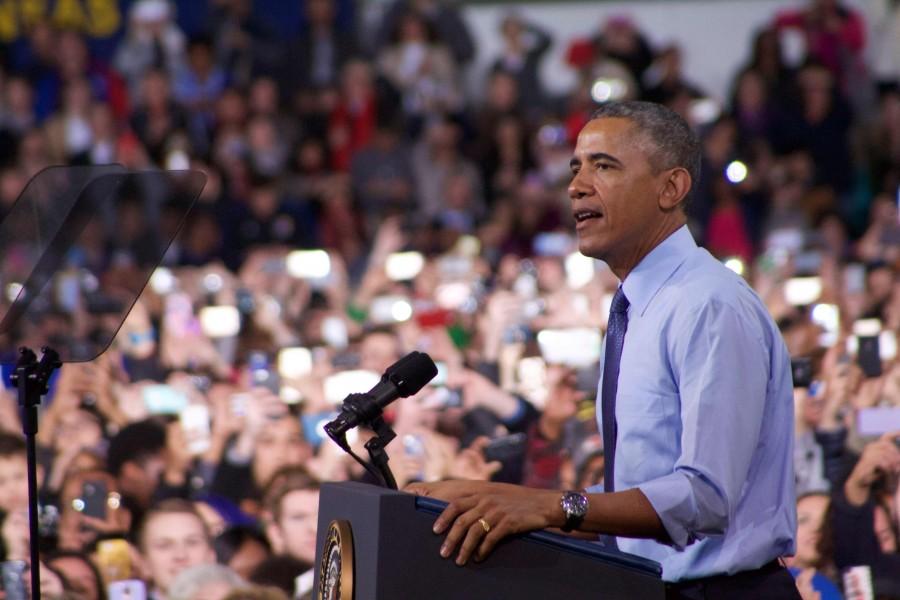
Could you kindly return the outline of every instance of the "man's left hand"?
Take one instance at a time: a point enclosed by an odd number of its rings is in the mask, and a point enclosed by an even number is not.
[[[433,483],[413,483],[406,487],[405,491],[450,502],[435,522],[433,529],[436,534],[448,533],[440,551],[442,558],[450,557],[459,548],[456,564],[462,566],[474,555],[476,560],[483,560],[502,538],[510,535],[562,525],[565,519],[560,505],[561,493],[557,491],[533,489],[508,484],[457,480]]]

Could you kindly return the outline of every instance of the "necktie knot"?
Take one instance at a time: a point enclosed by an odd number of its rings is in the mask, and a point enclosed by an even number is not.
[[[627,310],[630,304],[624,293],[622,286],[619,286],[612,300],[610,311],[612,313],[625,313]]]

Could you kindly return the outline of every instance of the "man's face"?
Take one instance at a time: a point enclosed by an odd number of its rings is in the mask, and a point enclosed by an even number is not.
[[[286,552],[299,559],[314,564],[315,557],[319,494],[318,490],[296,490],[286,494],[282,500],[282,510],[278,526],[283,537]]]
[[[142,550],[153,582],[160,590],[166,590],[176,576],[184,569],[198,565],[215,563],[215,554],[207,539],[201,520],[197,516],[187,513],[163,513],[152,517],[145,525],[142,543]]]
[[[311,451],[302,436],[302,432],[298,418],[288,415],[270,423],[258,435],[253,462],[253,474],[258,485],[263,486],[279,468],[291,465],[300,465],[310,457]]]
[[[606,261],[614,268],[620,265],[634,266],[643,253],[649,250],[648,243],[659,230],[664,219],[658,200],[665,181],[663,174],[653,172],[645,150],[647,143],[643,136],[637,134],[631,121],[621,118],[603,118],[590,121],[580,132],[570,165],[574,174],[568,190],[572,205],[580,251],[585,255]]]
[[[0,457],[0,508],[8,513],[17,510],[27,507],[27,482],[26,459],[24,455],[17,454],[9,456]]]

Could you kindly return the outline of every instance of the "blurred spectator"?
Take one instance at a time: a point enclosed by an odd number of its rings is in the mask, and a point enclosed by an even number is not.
[[[267,537],[276,555],[288,555],[306,565],[304,571],[314,566],[319,490],[319,483],[302,468],[298,466],[277,471],[271,479],[264,496],[264,519]]]
[[[20,436],[0,431],[0,510],[7,514],[24,509],[27,504],[26,454],[25,444]]]
[[[270,596],[247,596],[248,598],[266,600],[275,600],[276,598],[295,597],[295,590],[299,589],[296,583],[297,577],[302,574],[313,575],[309,570],[309,563],[296,559],[289,555],[274,555],[262,562],[252,574],[251,579],[253,583],[266,589]],[[308,594],[312,593],[312,578],[308,578],[309,582]],[[281,591],[282,595],[278,596],[272,588]],[[304,594],[300,598],[312,598]]]
[[[777,108],[770,97],[770,93],[763,75],[760,71],[753,68],[748,68],[739,74],[734,86],[731,102],[731,114],[737,124],[740,141],[745,146],[756,140],[767,141],[771,139]]]
[[[593,97],[595,84],[599,82],[605,91],[598,94],[598,101],[613,100],[635,99],[641,94],[638,82],[626,64],[615,57],[611,56],[601,37],[593,38],[577,38],[570,43],[566,52],[566,62],[577,71],[581,85],[587,86]]]
[[[811,63],[802,68],[797,75],[800,97],[778,125],[775,143],[776,150],[780,152],[803,149],[810,153],[816,166],[815,183],[828,185],[839,194],[847,191],[852,182],[853,172],[848,138],[851,121],[851,112],[836,90],[833,77],[822,65]]]
[[[834,581],[836,572],[833,561],[833,544],[831,528],[830,499],[827,494],[819,493],[799,495],[797,502],[798,523],[796,555],[787,561],[791,571],[798,581],[798,586],[803,592],[803,586],[808,585],[812,592],[822,599],[838,600],[842,597]]]
[[[377,58],[377,63],[382,74],[401,93],[403,109],[411,120],[412,132],[417,131],[425,117],[447,112],[453,113],[461,109],[463,99],[459,92],[460,82],[458,67],[444,43],[433,33],[428,22],[418,12],[404,12],[397,21],[390,45],[381,50]]]
[[[807,57],[824,64],[841,85],[858,81],[856,71],[863,68],[861,60],[865,42],[865,26],[859,13],[842,4],[839,0],[810,0],[808,8],[784,12],[778,15],[775,21],[776,30],[795,28],[802,32],[805,38]],[[849,92],[850,88],[843,88]]]
[[[257,388],[258,392],[254,397],[254,401],[247,403],[244,427],[224,456],[212,485],[212,491],[232,500],[253,514],[258,513],[259,503],[263,498],[264,487],[281,467],[298,466],[310,457],[310,448],[304,439],[300,424],[278,397]]]
[[[900,432],[894,431],[884,435],[878,440],[866,445],[858,462],[843,487],[838,489],[833,499],[834,508],[835,562],[840,569],[855,565],[870,565],[876,590],[884,590],[887,595],[892,595],[896,592],[898,583],[897,576],[900,560],[897,550],[896,523],[896,500],[898,475],[900,475],[900,450],[895,442]]]
[[[170,149],[169,146],[176,134],[186,134],[188,126],[186,113],[170,98],[170,80],[167,74],[159,70],[149,70],[142,77],[140,83],[140,94],[136,103],[136,109],[130,121],[131,127],[145,147],[150,158],[157,164],[166,164],[167,154]]]
[[[190,600],[200,598],[215,600],[220,600],[228,596],[232,591],[246,586],[246,581],[230,569],[218,564],[202,564],[184,569],[173,579],[168,589],[167,600]]]
[[[227,85],[225,72],[215,64],[211,39],[203,37],[195,37],[190,40],[187,47],[186,60],[172,74],[172,87],[173,95],[177,102],[191,112],[195,121],[192,125],[197,132],[197,136],[208,136],[212,128],[213,109],[215,101]]]
[[[214,538],[213,544],[216,551],[217,561],[227,566],[240,576],[247,579],[270,554],[270,546],[265,536],[255,529],[243,525],[229,528]]]
[[[179,576],[189,569],[203,565],[214,565],[215,555],[205,523],[190,503],[182,500],[171,499],[162,502],[146,513],[140,528],[138,540],[140,551],[145,563],[153,593],[157,598],[174,599],[173,593],[178,591],[174,584],[185,585],[184,580],[179,581]],[[218,570],[216,579],[227,579]],[[203,584],[210,580],[203,577]]]
[[[408,14],[415,13],[426,22],[429,29],[433,31],[442,44],[448,47],[456,64],[463,66],[474,58],[475,52],[474,41],[458,9],[450,0],[395,0],[387,10],[376,33],[375,48],[378,52],[389,44],[396,34],[398,25]]]
[[[39,28],[35,32],[41,31],[37,41],[42,46],[47,43],[46,54],[41,50],[41,64],[34,66],[36,71],[30,79],[35,83],[35,109],[38,120],[43,120],[57,108],[62,89],[68,84],[78,79],[86,79],[90,84],[92,97],[98,100],[107,102],[117,118],[126,118],[128,109],[128,91],[120,73],[113,70],[97,57],[90,56],[84,39],[76,32],[69,30],[54,32]]]
[[[87,556],[81,553],[72,551],[58,551],[46,557],[46,564],[58,572],[64,579],[66,586],[72,595],[79,600],[101,600],[106,597],[104,590],[104,582],[98,570]]]
[[[74,473],[68,475],[61,488],[59,496],[59,549],[86,553],[100,537],[125,537],[132,524],[132,515],[122,502],[121,494],[115,480],[107,473],[95,466],[94,468],[83,468]],[[87,497],[97,495],[97,501],[100,506],[95,514],[86,514]]]
[[[566,53],[566,61],[578,70],[584,82],[599,80],[619,83],[622,87],[615,91],[611,99],[636,99],[647,85],[644,81],[645,72],[651,65],[654,58],[653,53],[647,41],[631,20],[625,16],[617,16],[607,19],[593,37],[576,39],[571,42]]]
[[[316,228],[315,217],[310,206],[304,203],[290,202],[284,197],[275,180],[261,175],[255,181],[245,204],[232,207],[230,214],[226,215],[225,228],[226,248],[231,260],[235,261],[254,245],[269,244],[314,245],[316,240]],[[260,160],[265,161],[268,157],[275,158],[272,154],[266,153],[261,145]],[[271,122],[262,127],[269,129]]]
[[[492,66],[492,71],[506,73],[515,78],[519,95],[523,106],[527,107],[530,112],[537,113],[544,105],[547,99],[539,75],[540,61],[551,45],[552,39],[546,32],[536,25],[528,22],[518,15],[511,13],[504,17],[500,29],[504,41],[500,56],[495,59]]]
[[[682,57],[681,48],[676,45],[671,45],[659,52],[653,62],[643,73],[642,85],[646,90],[644,98],[650,101],[657,102],[680,108],[682,115],[687,117],[689,123],[694,122],[690,115],[684,115],[682,103],[687,99],[694,99],[703,96],[702,92],[687,81],[682,69]]]
[[[595,43],[602,44],[607,54],[612,58],[621,62],[626,65],[635,81],[640,83],[643,79],[644,72],[651,64],[653,60],[653,52],[650,45],[633,20],[626,16],[618,16],[607,19],[600,32],[599,38]]]
[[[306,31],[291,41],[282,57],[283,62],[281,79],[285,82],[285,91],[291,99],[299,91],[305,88],[322,88],[334,86],[338,83],[344,65],[359,53],[355,32],[340,27],[336,19],[336,4],[334,0],[307,0],[304,4]]]
[[[900,186],[900,88],[889,89],[882,93],[878,105],[878,110],[872,123],[867,127],[865,132],[871,171],[872,180],[877,189],[892,190]]]
[[[328,138],[331,154],[331,167],[338,171],[348,171],[355,153],[368,144],[374,135],[377,123],[379,99],[370,67],[366,62],[359,60],[352,60],[345,65],[342,72],[340,100],[332,111],[329,119]]]
[[[94,142],[90,119],[92,101],[90,88],[86,80],[81,79],[70,82],[63,91],[62,109],[46,121],[47,138],[51,160],[55,163],[84,163],[88,161],[88,154]]]
[[[133,94],[137,94],[143,76],[150,69],[164,70],[171,78],[185,66],[185,37],[175,21],[172,6],[165,0],[139,0],[130,7],[126,37],[118,47],[113,60],[114,66],[126,79]]]
[[[212,38],[216,43],[216,63],[228,72],[231,83],[246,86],[255,75],[273,75],[280,65],[282,49],[277,42],[278,38],[273,28],[252,9],[253,3],[249,0],[225,0],[213,4],[210,16]]]
[[[473,229],[474,219],[478,219],[483,211],[480,175],[475,165],[461,154],[462,131],[458,125],[449,119],[440,119],[432,122],[425,131],[422,142],[413,150],[412,165],[417,185],[418,213],[428,220],[437,219],[450,228],[467,232]]]
[[[36,119],[34,110],[33,89],[27,79],[20,77],[11,77],[4,82],[4,92],[0,108],[0,129],[13,135],[18,138],[35,125]]]
[[[399,132],[386,123],[378,124],[371,143],[363,147],[355,154],[350,171],[351,183],[358,205],[366,219],[366,232],[371,234],[375,223],[386,217],[407,213],[414,205],[415,182],[409,166],[411,161],[410,153]]]

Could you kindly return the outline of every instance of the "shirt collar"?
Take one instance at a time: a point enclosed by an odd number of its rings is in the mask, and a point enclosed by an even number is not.
[[[670,235],[648,253],[640,262],[626,277],[622,284],[625,294],[628,299],[634,314],[643,315],[650,302],[662,286],[686,259],[697,246],[687,226],[684,225]]]

